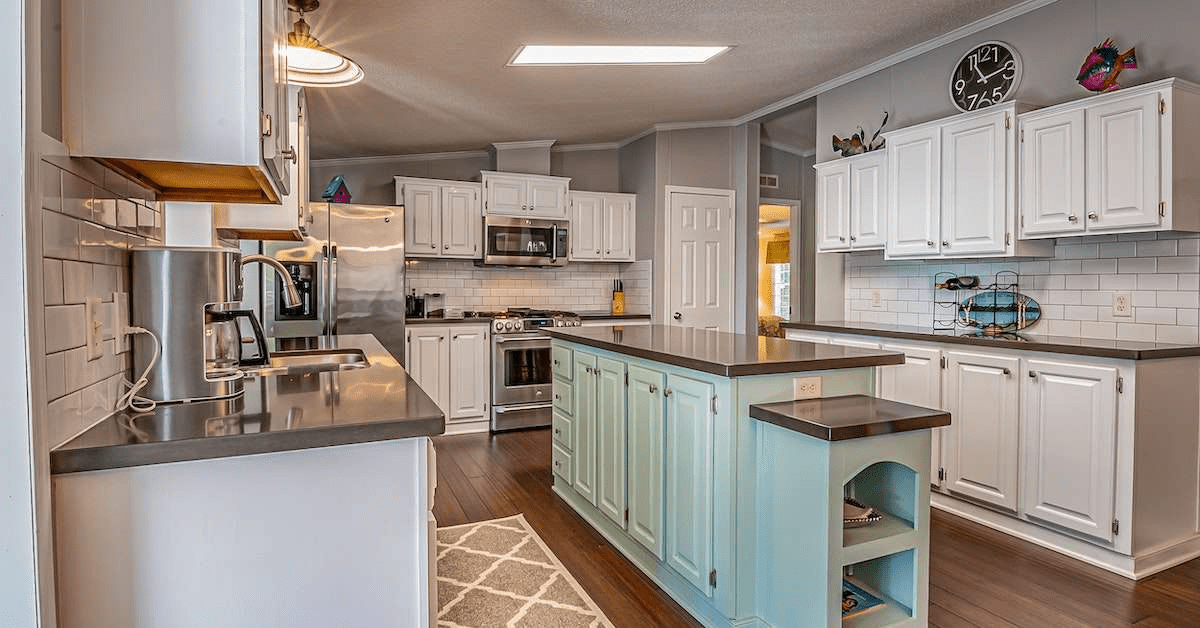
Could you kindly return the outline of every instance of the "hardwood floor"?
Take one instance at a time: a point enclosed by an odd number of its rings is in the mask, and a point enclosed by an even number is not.
[[[964,520],[935,510],[931,530],[930,625],[941,628],[978,627],[1140,627],[1200,627],[1200,558],[1136,583]],[[523,513],[528,521],[617,627],[694,626],[698,624],[551,492],[549,429],[497,434],[436,437],[438,484],[434,513],[440,525],[448,526]]]

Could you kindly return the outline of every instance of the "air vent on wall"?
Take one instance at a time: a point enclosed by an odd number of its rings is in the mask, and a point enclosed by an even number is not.
[[[761,188],[775,189],[779,189],[779,179],[778,175],[770,174],[760,174],[759,179],[759,184]]]

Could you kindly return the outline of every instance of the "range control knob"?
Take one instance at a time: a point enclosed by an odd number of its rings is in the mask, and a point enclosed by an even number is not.
[[[499,331],[503,330],[503,322],[502,322],[498,320],[496,321],[495,321],[493,326],[494,326],[495,331]]]
[[[504,324],[504,329],[507,330],[512,330],[514,326],[512,321],[506,321]]]

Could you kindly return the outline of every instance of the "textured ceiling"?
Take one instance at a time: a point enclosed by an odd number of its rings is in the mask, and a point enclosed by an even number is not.
[[[1020,2],[1014,0],[649,0],[325,0],[309,20],[321,41],[355,59],[366,71],[366,80],[349,87],[309,90],[313,158],[324,158],[477,149],[496,141],[555,139],[565,144],[617,141],[661,122],[701,121],[736,117]],[[641,67],[505,67],[522,43],[732,44],[737,47],[706,65]]]

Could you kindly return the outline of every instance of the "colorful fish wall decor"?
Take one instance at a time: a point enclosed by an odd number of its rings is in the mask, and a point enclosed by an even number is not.
[[[1107,38],[1104,42],[1094,48],[1085,60],[1076,79],[1085,88],[1094,92],[1109,92],[1120,88],[1116,81],[1119,74],[1125,69],[1137,69],[1137,62],[1135,49],[1131,48],[1123,53],[1119,51],[1111,38]]]
[[[880,140],[879,136],[888,120],[889,114],[885,110],[882,121],[878,129],[868,141],[864,131],[860,125],[856,133],[845,139],[840,138],[835,133],[832,137],[833,150],[844,158],[884,148],[885,140]]]

